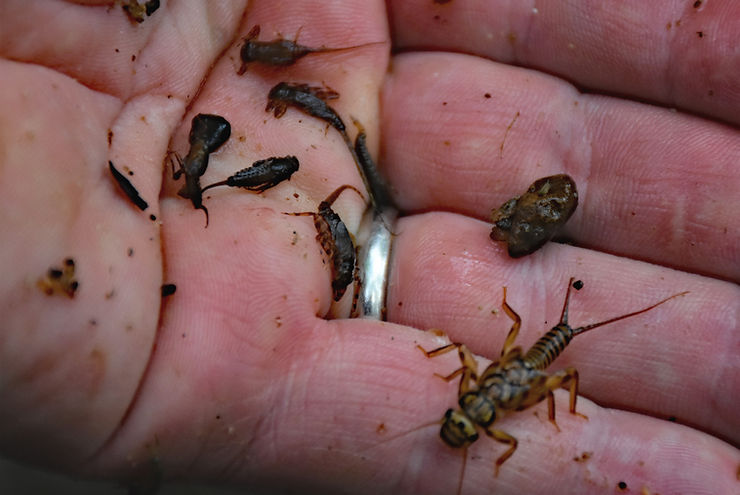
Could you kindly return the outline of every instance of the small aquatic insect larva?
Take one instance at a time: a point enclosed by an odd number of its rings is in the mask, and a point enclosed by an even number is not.
[[[272,157],[254,162],[252,166],[241,170],[224,180],[207,186],[202,189],[203,192],[211,188],[225,185],[231,187],[238,187],[253,191],[260,193],[284,181],[289,180],[293,173],[297,171],[299,167],[299,160],[294,156],[288,156],[284,157]]]
[[[109,161],[109,170],[119,186],[126,195],[142,212],[148,208],[148,203],[144,200],[141,197],[136,189],[127,178],[116,169],[112,161]]]
[[[291,105],[310,115],[323,120],[342,133],[346,132],[345,124],[335,111],[325,101],[338,98],[339,94],[331,88],[311,86],[307,84],[281,82],[272,88],[268,95],[268,101],[265,112],[274,111],[275,118],[280,118],[286,111],[288,106]]]
[[[260,25],[255,25],[246,36],[244,44],[241,49],[240,54],[242,65],[236,74],[241,75],[245,73],[250,62],[256,62],[271,66],[285,66],[294,64],[297,60],[311,53],[321,53],[343,51],[383,43],[385,42],[375,42],[340,48],[330,48],[324,47],[314,48],[301,45],[297,43],[299,29],[293,41],[281,37],[268,41],[261,41],[255,40],[260,32]]]
[[[357,127],[358,133],[355,138],[354,149],[358,167],[361,173],[366,180],[367,186],[371,196],[374,200],[374,204],[380,208],[387,207],[395,207],[395,203],[391,196],[390,189],[388,183],[378,170],[377,166],[371,156],[366,144],[366,133],[363,125],[356,119],[352,119],[355,126]]]
[[[53,295],[56,293],[61,293],[66,295],[70,298],[74,298],[76,292],[79,286],[78,281],[74,278],[75,272],[75,262],[73,258],[66,258],[63,263],[63,267],[59,268],[55,267],[49,268],[45,277],[38,280],[37,285],[46,295]]]
[[[570,217],[578,205],[578,195],[575,183],[572,178],[565,174],[560,174],[539,179],[532,184],[524,194],[509,200],[492,213],[491,219],[494,224],[490,236],[495,241],[506,241],[509,255],[514,259],[532,253],[544,245]]]
[[[287,215],[302,216],[312,216],[318,233],[317,238],[327,256],[332,260],[332,285],[334,301],[339,301],[344,294],[348,285],[352,282],[355,274],[356,258],[355,247],[351,236],[341,218],[332,210],[331,205],[345,189],[352,189],[364,199],[363,194],[353,186],[345,184],[337,188],[323,201],[319,205],[317,212],[283,213]]]
[[[140,23],[144,22],[146,16],[151,16],[160,6],[160,0],[150,0],[141,4],[136,0],[128,0],[123,3],[122,7],[131,20]]]
[[[369,181],[380,177],[377,173],[373,162],[371,171],[377,175],[369,179],[364,168],[366,164],[362,163],[356,152],[355,147],[349,137],[344,123],[337,113],[327,104],[325,100],[336,98],[340,95],[329,87],[316,87],[305,84],[288,83],[282,82],[273,87],[268,94],[268,103],[265,111],[274,110],[275,117],[280,118],[285,112],[288,106],[291,105],[308,114],[323,120],[327,123],[327,132],[329,126],[334,127],[340,134],[352,156],[365,187],[370,193],[370,201],[375,211],[379,209],[378,203],[374,194],[373,187],[378,186],[378,182],[373,183]],[[369,153],[366,152],[362,159],[369,159]],[[364,145],[364,134],[360,142]]]
[[[490,364],[479,377],[475,360],[465,344],[454,343],[429,351],[417,346],[429,359],[457,349],[462,367],[442,379],[449,381],[462,374],[458,394],[459,410],[448,409],[443,418],[440,435],[444,442],[452,447],[465,449],[479,438],[475,426],[482,428],[488,436],[499,442],[507,444],[510,448],[495,461],[495,473],[497,477],[499,468],[517,449],[517,440],[506,432],[493,428],[496,418],[509,411],[521,411],[547,399],[549,421],[559,430],[555,418],[554,398],[553,391],[559,388],[568,388],[570,392],[569,411],[575,415],[578,386],[578,373],[575,368],[569,367],[550,375],[544,371],[558,356],[575,336],[598,327],[646,312],[674,298],[688,293],[688,291],[675,294],[641,310],[573,329],[568,325],[568,306],[574,278],[570,278],[564,304],[559,323],[543,336],[525,353],[514,343],[521,325],[521,317],[506,303],[506,290],[504,286],[503,310],[514,322],[506,339],[499,359]],[[458,493],[463,485],[461,476]],[[467,451],[465,450],[463,470]]]
[[[229,122],[221,116],[209,114],[198,114],[192,120],[189,138],[190,150],[183,160],[175,152],[174,156],[179,165],[179,169],[173,172],[173,179],[177,180],[184,173],[186,184],[177,192],[181,197],[192,200],[194,208],[203,210],[206,216],[206,228],[209,221],[208,211],[202,203],[202,190],[200,184],[200,178],[205,172],[207,168],[210,154],[214,152],[224,144],[230,138],[231,130]]]

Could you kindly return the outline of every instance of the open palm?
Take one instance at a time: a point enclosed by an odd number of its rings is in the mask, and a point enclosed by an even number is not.
[[[503,285],[509,303],[524,319],[518,342],[526,347],[557,321],[569,276],[586,284],[572,299],[570,322],[578,326],[643,308],[678,291],[691,292],[649,312],[578,337],[552,367],[576,366],[582,376],[578,409],[588,420],[567,413],[567,392],[556,392],[559,432],[547,421],[546,403],[503,419],[496,426],[519,439],[519,448],[494,478],[493,463],[506,447],[484,437],[470,448],[462,493],[551,493],[554,485],[573,493],[611,492],[621,486],[653,493],[727,493],[737,488],[738,450],[737,392],[740,387],[740,249],[736,213],[740,208],[739,58],[735,51],[740,9],[732,0],[708,2],[561,2],[539,6],[481,0],[345,1],[166,2],[140,25],[105,3],[5,0],[0,8],[0,50],[3,54],[0,130],[2,260],[0,362],[0,453],[86,475],[137,480],[152,469],[166,477],[328,493],[455,493],[462,455],[442,443],[434,426],[395,436],[436,420],[456,402],[455,385],[436,378],[459,366],[454,355],[427,360],[414,346],[436,347],[448,341],[417,329],[442,328],[451,339],[490,359],[498,357],[511,322],[500,309]],[[387,305],[388,322],[324,318],[349,315],[352,293],[333,306],[329,269],[310,218],[282,214],[313,210],[336,186],[363,186],[343,140],[324,123],[291,109],[280,120],[265,112],[267,92],[281,80],[328,85],[341,95],[331,104],[346,121],[361,121],[403,215],[395,227]],[[216,182],[264,157],[296,155],[301,167],[291,180],[259,194],[219,187],[207,192],[210,226],[202,213],[176,194],[181,185],[164,167],[168,149],[185,155],[190,122],[196,113],[222,114],[232,125],[231,139],[212,156],[203,183]],[[531,256],[514,260],[489,239],[488,213],[541,176],[568,172],[578,185],[581,204],[563,233],[575,245],[549,244]],[[309,46],[343,47],[387,41],[346,51],[311,55],[288,67],[251,66],[239,77],[241,39],[258,23],[265,41],[282,35]],[[79,287],[74,298],[44,295],[35,281],[68,256],[74,259]],[[109,159],[128,176],[150,207],[142,213],[120,193],[106,167]],[[347,192],[333,205],[352,232],[357,232],[366,202]],[[175,295],[162,299],[160,289],[166,282],[178,286]]]

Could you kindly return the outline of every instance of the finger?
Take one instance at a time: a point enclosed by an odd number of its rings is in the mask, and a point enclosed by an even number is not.
[[[503,285],[507,287],[507,303],[521,316],[523,323],[516,343],[526,350],[557,322],[562,310],[567,281],[571,276],[583,281],[586,287],[571,296],[570,323],[573,327],[590,324],[642,309],[678,292],[691,291],[648,312],[577,336],[551,367],[555,370],[574,365],[581,375],[580,392],[601,404],[646,412],[663,418],[672,417],[737,442],[734,399],[728,393],[740,379],[737,365],[738,344],[736,339],[740,294],[736,285],[569,246],[550,244],[534,255],[513,263],[503,247],[490,243],[486,224],[453,214],[432,213],[408,218],[399,224],[390,274],[388,302],[388,320],[420,328],[442,328],[451,338],[492,359],[498,357],[512,322],[501,309]],[[716,367],[697,363],[719,363]]]
[[[134,174],[124,161],[115,163],[151,205],[144,212],[134,206],[117,185],[108,168],[109,151],[106,135],[112,121],[123,113],[119,100],[90,90],[67,77],[39,66],[1,61],[5,89],[0,94],[4,111],[0,120],[0,139],[2,146],[0,193],[5,203],[0,214],[0,228],[4,232],[2,264],[3,282],[0,294],[4,322],[0,342],[0,442],[4,451],[24,460],[70,466],[91,454],[117,425],[137,387],[154,340],[161,298],[162,276],[158,224],[149,217],[159,215],[156,199],[159,183]],[[67,259],[73,260],[76,289],[70,293],[49,285],[48,269],[63,270]],[[143,115],[153,121],[169,111],[166,106],[136,106],[136,119]],[[166,139],[161,128],[150,132],[151,139]]]
[[[559,75],[579,85],[601,91],[630,95],[737,123],[740,98],[734,83],[740,76],[740,64],[733,53],[740,15],[735,1],[666,2],[611,4],[595,8],[587,2],[578,1],[561,4],[526,5],[476,0],[437,5],[433,2],[418,0],[389,2],[394,38],[399,47],[405,49],[429,48],[477,54],[502,62],[539,69]]]
[[[3,295],[8,325],[3,343],[3,414],[10,418],[24,417],[22,428],[13,419],[2,422],[13,427],[1,432],[4,448],[27,460],[78,469],[79,463],[102,445],[124,415],[146,368],[156,333],[161,298],[162,262],[158,225],[161,218],[157,199],[161,181],[161,165],[168,139],[183,110],[189,89],[158,73],[150,53],[168,53],[156,34],[124,27],[128,22],[120,10],[114,22],[109,7],[87,7],[56,2],[37,3],[5,2],[2,9],[3,56],[22,62],[3,62],[8,84],[3,94],[7,110],[2,135],[17,153],[3,156],[3,188],[8,204],[3,226],[17,233],[6,270],[8,284]],[[35,282],[68,258],[74,259],[78,289],[69,301],[57,291],[47,298]],[[134,207],[110,175],[109,159],[149,205],[143,213]],[[207,18],[216,26],[229,28],[222,10]],[[199,44],[207,58],[223,39]],[[211,62],[192,54],[203,75]],[[153,84],[162,94],[137,94]],[[138,81],[137,68],[153,77]],[[194,95],[201,81],[195,81],[191,87]],[[148,41],[154,49],[143,50]]]
[[[469,458],[463,482],[463,493],[491,493],[481,488],[494,486],[503,493],[552,493],[552,485],[568,486],[568,493],[594,493],[594,484],[603,492],[669,493],[682,490],[710,493],[714,490],[730,490],[735,480],[733,474],[738,458],[738,451],[727,444],[688,428],[627,412],[601,408],[587,401],[579,401],[579,412],[585,414],[588,420],[567,413],[567,392],[555,393],[559,433],[547,420],[547,411],[543,404],[501,421],[499,427],[519,440],[519,447],[501,467],[497,478],[491,479],[494,463],[507,447],[483,436],[469,450]],[[685,473],[677,465],[690,470],[698,469],[697,458],[705,453],[712,461],[711,478],[697,472]],[[655,458],[653,448],[672,459],[676,464],[665,464]],[[449,478],[453,478],[455,470],[451,465]],[[447,487],[453,486],[450,480],[446,480]]]
[[[314,321],[313,325],[295,327],[288,321],[289,332],[272,329],[274,337],[261,362],[240,360],[248,342],[235,346],[232,333],[211,339],[210,349],[222,358],[212,366],[179,368],[185,375],[159,374],[144,387],[142,398],[156,391],[160,401],[142,401],[101,463],[127,456],[128,465],[143,466],[155,454],[166,476],[181,473],[191,478],[214,478],[277,490],[299,489],[311,492],[342,493],[351,485],[353,493],[454,493],[459,480],[461,454],[440,441],[437,424],[411,432],[425,423],[437,422],[455,399],[455,385],[436,378],[432,373],[456,366],[454,357],[427,360],[414,346],[417,342],[430,349],[442,340],[397,325],[359,321]],[[558,434],[547,420],[545,404],[501,420],[500,427],[520,440],[519,448],[502,467],[498,479],[493,476],[493,461],[503,453],[502,446],[484,437],[470,448],[462,493],[540,493],[554,481],[573,488],[574,493],[587,493],[594,480],[610,488],[624,480],[631,488],[645,485],[662,494],[683,482],[720,491],[733,482],[738,453],[726,444],[680,425],[621,412],[608,412],[582,400],[578,410],[590,417],[586,420],[566,413],[566,394],[557,393],[557,417],[561,430]],[[196,435],[180,435],[180,425],[187,425]],[[644,439],[648,429],[656,440],[649,448]],[[676,449],[676,445],[692,445],[691,449]]]
[[[740,135],[735,129],[649,106],[614,99],[579,94],[563,82],[541,74],[460,55],[418,54],[395,57],[393,71],[384,89],[384,170],[397,191],[397,202],[408,211],[447,209],[485,219],[505,201],[522,193],[536,178],[564,172],[574,177],[579,193],[579,206],[562,234],[580,245],[734,280],[740,280],[740,234],[730,227],[732,212],[740,206],[736,191],[740,186],[740,178],[733,163],[740,154]]]
[[[21,0],[3,1],[0,19],[0,52],[5,58],[44,65],[75,79],[85,86],[127,100],[143,93],[152,93],[189,100],[195,95],[202,80],[221,51],[230,44],[246,4],[244,0],[218,4],[189,4],[185,2],[167,2],[142,23],[133,23],[119,5],[83,5],[59,1],[27,3]]]

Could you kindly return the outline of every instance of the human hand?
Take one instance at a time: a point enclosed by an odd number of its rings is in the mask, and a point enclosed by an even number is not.
[[[500,309],[502,286],[524,323],[517,343],[529,347],[559,316],[565,284],[570,275],[584,280],[586,288],[572,297],[571,324],[580,325],[639,309],[675,292],[692,291],[654,310],[577,338],[551,368],[577,367],[581,375],[579,409],[589,420],[567,414],[567,392],[555,392],[559,434],[546,419],[546,403],[500,420],[496,426],[519,439],[519,447],[494,479],[493,464],[506,447],[485,437],[470,447],[462,493],[551,493],[554,485],[575,493],[615,490],[621,480],[633,491],[726,493],[737,485],[737,428],[739,240],[732,218],[738,207],[740,139],[736,85],[740,68],[730,54],[735,28],[734,3],[717,1],[675,12],[666,2],[594,8],[586,2],[530,7],[458,0],[443,5],[417,0],[384,2],[244,2],[236,3],[167,2],[141,25],[132,25],[120,10],[52,2],[3,2],[0,28],[3,56],[2,178],[4,243],[2,301],[5,322],[0,343],[0,450],[6,455],[89,475],[125,478],[145,475],[153,458],[164,476],[307,491],[349,493],[455,493],[463,456],[442,443],[435,426],[396,436],[437,419],[456,401],[455,386],[435,378],[459,366],[454,356],[428,360],[417,350],[446,343],[423,329],[437,327],[481,356],[497,358],[511,323]],[[285,211],[309,211],[340,184],[362,185],[341,138],[316,120],[292,110],[279,120],[264,112],[268,88],[281,81],[325,82],[342,95],[331,103],[343,117],[361,120],[404,216],[396,226],[387,303],[389,323],[322,318],[330,312],[347,315],[350,295],[332,309],[330,279],[310,218],[282,216]],[[219,180],[263,157],[296,154],[302,166],[290,181],[260,194],[215,188],[206,198],[211,224],[182,197],[163,163],[168,148],[185,153],[190,120],[198,112],[221,114],[232,124],[232,137],[212,158],[203,183]],[[539,177],[561,172],[569,173],[579,186],[580,206],[564,230],[575,246],[550,243],[533,255],[515,261],[489,239],[488,213]],[[309,46],[341,47],[391,39],[399,53],[389,60],[388,44],[308,57],[287,68],[251,67],[238,77],[240,39],[257,23],[268,40],[278,32]],[[34,283],[67,255],[74,257],[80,286],[74,299],[45,296]],[[122,198],[105,169],[108,159],[135,172],[131,179],[151,207],[143,214]],[[357,231],[364,203],[348,193],[334,205],[352,232]],[[625,99],[580,93],[566,80],[596,91],[628,95]],[[161,284],[176,283],[176,295],[161,301]],[[678,108],[676,112],[632,100],[643,99]]]

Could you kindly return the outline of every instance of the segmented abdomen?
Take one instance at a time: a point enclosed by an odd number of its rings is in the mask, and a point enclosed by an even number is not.
[[[544,370],[555,360],[573,338],[573,332],[571,328],[564,324],[562,324],[554,327],[539,339],[527,352],[523,358],[523,361],[532,368]]]

